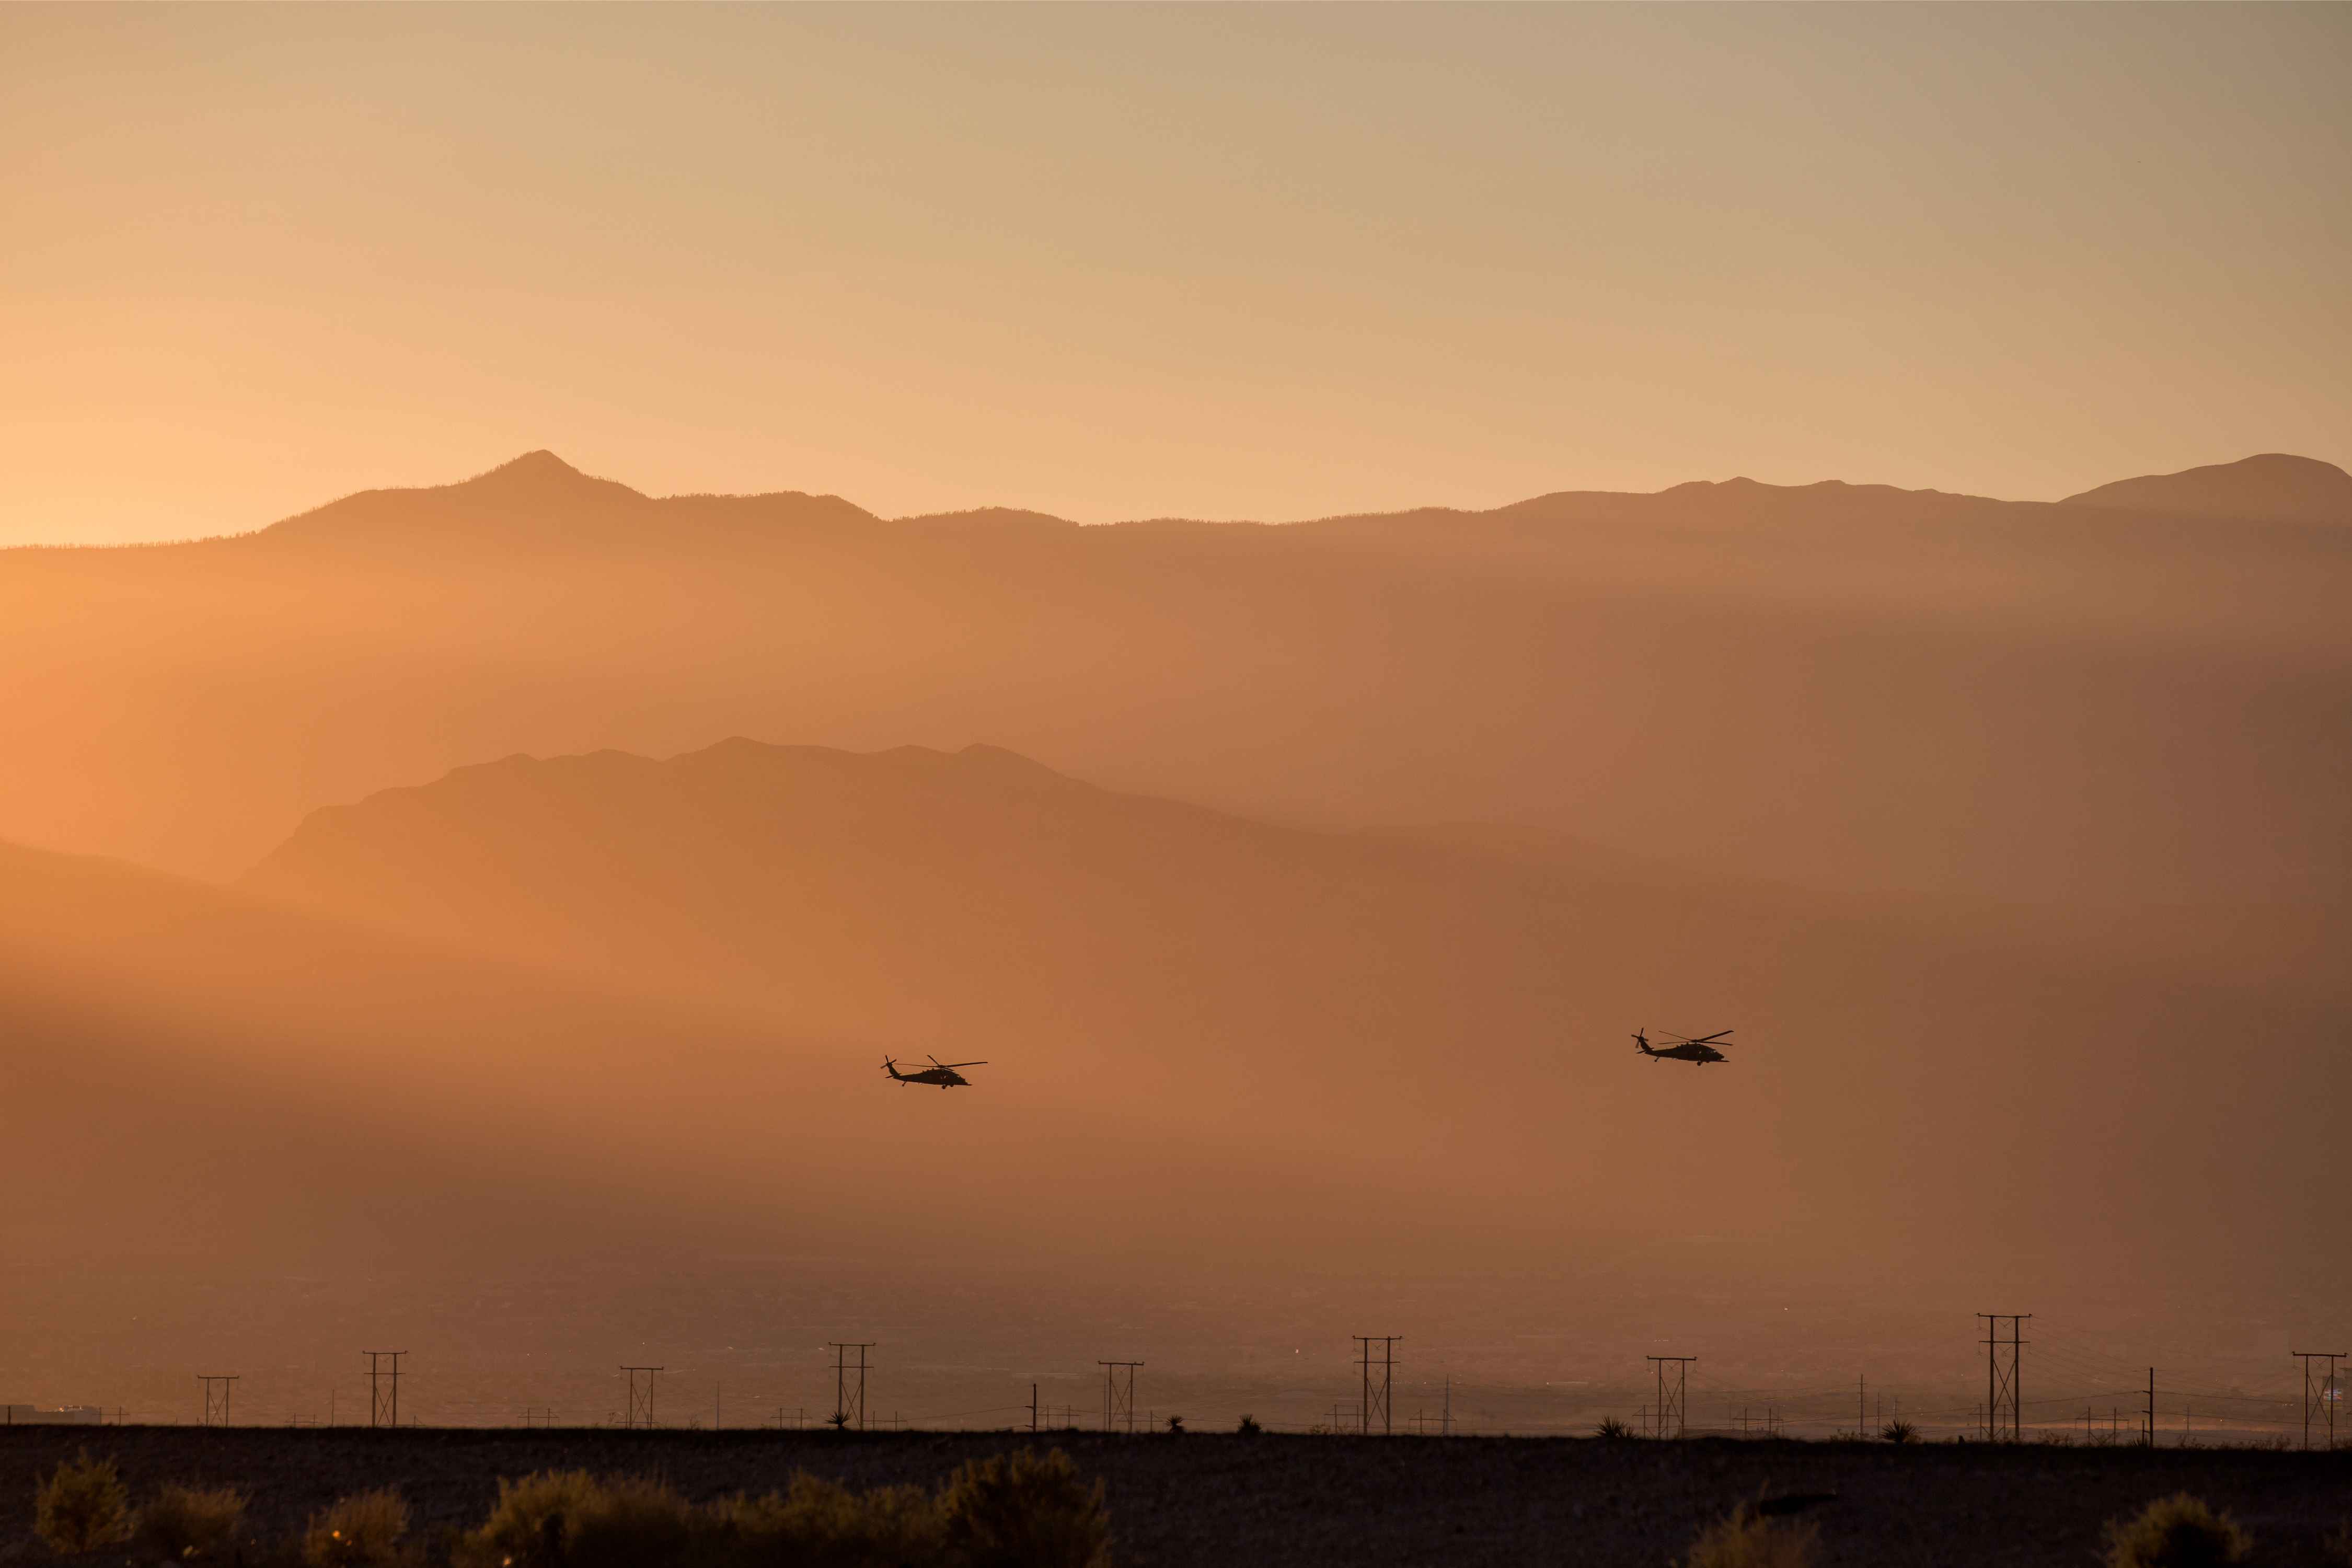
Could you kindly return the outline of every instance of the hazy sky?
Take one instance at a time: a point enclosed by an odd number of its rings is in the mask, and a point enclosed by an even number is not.
[[[1486,506],[1559,488],[1654,489],[1693,478],[1874,480],[2031,499],[2269,449],[2352,462],[2352,6],[12,6],[0,11],[0,542],[169,537],[247,529],[357,488],[456,479],[535,447],[649,490],[833,490],[885,513],[1012,503],[1096,521],[1157,514],[1277,518],[1433,502]]]

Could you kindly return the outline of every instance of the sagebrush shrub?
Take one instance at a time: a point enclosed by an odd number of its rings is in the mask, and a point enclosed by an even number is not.
[[[234,1553],[247,1497],[228,1487],[207,1489],[166,1482],[137,1514],[132,1537],[142,1554],[157,1562],[184,1563],[224,1560]]]
[[[483,1525],[457,1538],[448,1552],[453,1568],[1108,1568],[1108,1533],[1100,1482],[1088,1489],[1059,1449],[1041,1459],[1027,1450],[966,1464],[934,1495],[914,1486],[885,1486],[860,1492],[801,1472],[782,1492],[735,1497],[696,1508],[656,1479],[594,1477],[584,1471],[535,1473],[520,1480],[500,1479],[499,1501]],[[362,1568],[374,1559],[310,1559],[312,1568]]]
[[[499,1500],[486,1523],[465,1537],[454,1557],[461,1568],[561,1568],[567,1560],[565,1535],[571,1518],[594,1496],[600,1483],[584,1470],[562,1472],[535,1472],[517,1481],[500,1477]]]
[[[1109,1563],[1109,1533],[1101,1480],[1087,1488],[1068,1456],[1056,1448],[1042,1458],[1026,1449],[969,1462],[956,1471],[940,1495],[940,1506],[950,1552],[972,1568],[1100,1568]]]
[[[75,1460],[62,1462],[37,1489],[35,1534],[60,1554],[79,1554],[126,1540],[130,1533],[131,1519],[128,1492],[121,1480],[115,1458],[95,1459],[83,1448]]]
[[[1818,1538],[1818,1526],[1809,1521],[1782,1521],[1767,1517],[1752,1505],[1743,1503],[1700,1534],[1686,1560],[1687,1568],[1811,1568]]]
[[[409,1527],[409,1506],[394,1490],[382,1489],[344,1497],[313,1516],[303,1538],[301,1555],[307,1568],[379,1568],[399,1562],[399,1545]]]
[[[2130,1521],[2110,1521],[2104,1531],[2107,1568],[2219,1568],[2243,1561],[2252,1551],[2252,1538],[2227,1514],[2215,1510],[2201,1500],[2184,1492],[2151,1502]]]
[[[659,1568],[680,1561],[697,1532],[698,1513],[665,1483],[652,1478],[607,1478],[569,1515],[562,1538],[563,1560],[569,1568]]]
[[[792,1564],[795,1568],[889,1568],[941,1562],[944,1540],[940,1508],[919,1487],[887,1485],[860,1493],[803,1473],[795,1475],[785,1493],[721,1500],[707,1510],[708,1528],[697,1562],[711,1568],[758,1568],[769,1564]]]

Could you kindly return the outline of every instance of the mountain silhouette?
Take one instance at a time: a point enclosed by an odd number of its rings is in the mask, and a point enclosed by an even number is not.
[[[253,864],[313,805],[505,752],[688,752],[731,733],[794,737],[855,750],[990,739],[1122,790],[1210,803],[1259,819],[1332,827],[1451,819],[1529,822],[1670,860],[1853,889],[1882,886],[2092,900],[2352,900],[2352,759],[2335,740],[2352,686],[2339,606],[2352,585],[2352,532],[2245,517],[1983,499],[1856,484],[1692,483],[1647,496],[1562,491],[1483,513],[1433,509],[1277,526],[1163,521],[1088,527],[1010,509],[888,520],[825,495],[649,498],[539,453],[462,484],[353,496],[250,536],[177,547],[0,552],[0,658],[37,677],[0,684],[0,836],[221,878]]]
[[[2113,482],[2065,499],[2063,504],[2160,513],[2330,524],[2352,524],[2352,476],[2335,465],[2284,454],[2263,454],[2231,463],[2196,468],[2169,475],[2147,476]]]
[[[659,541],[664,530],[687,539],[724,539],[736,530],[813,522],[872,521],[871,514],[835,497],[789,493],[753,497],[679,497],[657,501],[617,481],[586,476],[551,452],[539,449],[457,484],[424,489],[363,491],[225,543],[237,550],[281,552],[415,556],[418,552],[595,549]]]

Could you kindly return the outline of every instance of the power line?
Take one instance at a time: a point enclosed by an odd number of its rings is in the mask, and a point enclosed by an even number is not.
[[[655,1378],[667,1368],[663,1366],[635,1366],[623,1365],[620,1369],[627,1375],[629,1386],[623,1426],[628,1429],[650,1429],[656,1426],[653,1406]]]
[[[2336,1374],[2336,1363],[2348,1352],[2289,1352],[2303,1361],[2304,1390],[2302,1407],[2305,1449],[2310,1449],[2314,1415],[2321,1416],[2325,1448],[2332,1452],[2335,1447],[2335,1411],[2340,1394]],[[2324,1359],[2328,1366],[2325,1377],[2315,1380],[2315,1363]]]
[[[866,1385],[868,1368],[866,1352],[875,1347],[876,1342],[828,1342],[829,1347],[836,1350],[836,1405],[831,1422],[836,1428],[846,1430],[854,1425],[860,1431],[866,1428]],[[857,1352],[856,1364],[853,1367],[847,1363],[847,1352],[854,1348]],[[852,1372],[856,1373],[854,1385],[849,1378]]]
[[[1402,1336],[1352,1336],[1361,1346],[1362,1387],[1360,1406],[1360,1431],[1370,1436],[1376,1415],[1383,1436],[1392,1435],[1392,1408],[1393,1346]],[[1373,1365],[1370,1346],[1376,1340],[1382,1343],[1381,1376],[1376,1392],[1370,1374]]]
[[[1131,1434],[1134,1429],[1134,1386],[1135,1372],[1144,1362],[1097,1361],[1105,1369],[1104,1432],[1118,1429],[1118,1423],[1123,1422],[1125,1430]],[[1118,1373],[1123,1367],[1126,1372],[1125,1387],[1120,1389]]]
[[[1989,1324],[1983,1343],[1988,1347],[1988,1393],[1984,1434],[1988,1441],[2000,1439],[2002,1434],[2001,1416],[2005,1405],[2008,1418],[2007,1440],[2021,1441],[2021,1323],[2032,1314],[1977,1314]],[[2007,1365],[2002,1364],[2000,1326],[2005,1321],[2010,1324]]]
[[[1645,1357],[1654,1363],[1657,1389],[1656,1436],[1662,1438],[1671,1436],[1679,1439],[1686,1434],[1687,1365],[1700,1358],[1694,1356],[1653,1356]],[[1664,1369],[1668,1363],[1677,1367],[1676,1378],[1670,1394]]]
[[[230,1424],[230,1401],[231,1386],[242,1374],[196,1374],[205,1386],[205,1410],[202,1425],[226,1426]]]
[[[398,1427],[398,1385],[401,1373],[399,1363],[401,1358],[410,1352],[404,1351],[363,1351],[371,1361],[371,1427]]]

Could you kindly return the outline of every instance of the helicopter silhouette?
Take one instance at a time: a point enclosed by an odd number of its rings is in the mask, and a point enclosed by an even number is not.
[[[930,1058],[933,1066],[903,1075],[898,1070],[894,1059],[885,1057],[885,1070],[891,1079],[902,1085],[911,1083],[933,1085],[945,1089],[955,1087],[971,1087],[969,1081],[955,1069],[965,1067],[989,1064],[983,1061],[947,1064],[939,1063],[935,1056]]]
[[[1702,1037],[1669,1037],[1678,1042],[1663,1048],[1653,1048],[1643,1030],[1636,1030],[1633,1037],[1640,1052],[1654,1059],[1674,1059],[1689,1061],[1698,1066],[1728,1059],[1712,1045],[1735,1031],[1728,1029]]]

